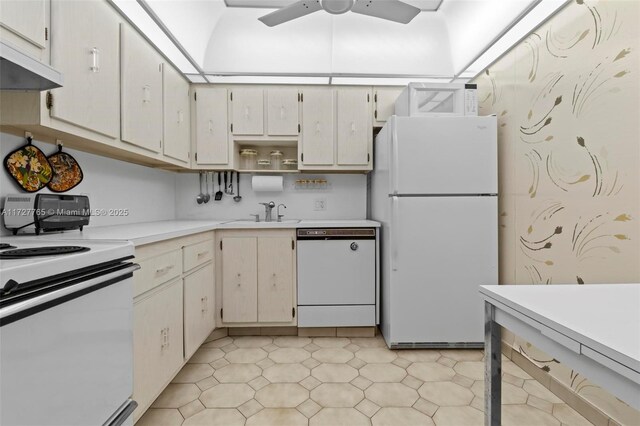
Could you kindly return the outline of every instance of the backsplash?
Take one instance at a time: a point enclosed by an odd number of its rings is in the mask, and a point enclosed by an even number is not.
[[[67,193],[72,194],[84,194],[89,196],[92,210],[105,209],[128,209],[128,216],[93,216],[90,220],[90,226],[112,225],[148,221],[175,219],[175,173],[145,167],[65,148],[64,150],[74,156],[84,171],[84,179],[80,184]],[[11,134],[0,133],[0,156],[3,160],[9,152],[27,143],[25,139]],[[1,204],[4,205],[4,199],[7,194],[24,192],[3,169],[0,173],[0,190]],[[33,141],[47,156],[56,151],[55,145]],[[9,235],[8,231],[1,227],[1,235]],[[46,188],[39,191],[43,193],[52,193]]]
[[[500,237],[500,282],[504,284],[572,284],[640,282],[640,125],[639,32],[640,1],[595,1],[575,0],[477,78],[480,114],[497,114],[499,121]],[[525,341],[506,332],[505,340],[534,363],[620,424],[639,424],[639,413],[593,384],[580,374],[559,363]]]
[[[242,200],[236,204],[231,195],[224,195],[221,201],[210,200],[207,204],[197,205],[196,198],[199,192],[198,174],[184,174],[177,175],[176,192],[176,218],[181,219],[214,219],[218,220],[233,219],[251,219],[250,214],[260,214],[260,219],[264,220],[264,207],[257,203],[273,201],[277,204],[284,203],[288,208],[280,210],[286,219],[364,219],[366,215],[366,174],[330,174],[308,175],[304,174],[284,175],[284,191],[271,193],[272,192],[255,193],[251,188],[251,174],[241,174],[241,182],[240,193]],[[321,176],[328,181],[326,189],[298,189],[295,184],[295,180]],[[216,174],[215,190],[209,183],[210,195],[218,190]],[[324,204],[324,210],[320,209],[320,204]],[[234,188],[237,181],[234,176]],[[275,208],[273,214],[274,220],[276,213]]]

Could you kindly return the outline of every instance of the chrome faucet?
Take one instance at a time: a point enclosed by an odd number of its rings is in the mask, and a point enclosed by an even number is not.
[[[265,206],[265,222],[272,222],[272,209],[277,205],[272,201],[271,201],[267,203],[258,203]]]
[[[282,217],[284,217],[284,215],[281,215],[280,212],[280,208],[281,206],[285,208],[286,210],[287,206],[283,204],[279,204],[277,207],[277,222],[282,222]]]

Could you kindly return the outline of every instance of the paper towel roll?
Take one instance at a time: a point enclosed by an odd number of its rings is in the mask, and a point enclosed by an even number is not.
[[[252,177],[252,188],[254,192],[283,192],[283,176],[273,176],[257,175]]]

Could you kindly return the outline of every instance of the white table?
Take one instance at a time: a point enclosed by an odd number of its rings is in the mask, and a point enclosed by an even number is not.
[[[591,284],[587,285],[521,285],[481,286],[480,291],[485,303],[485,426],[499,426],[501,422],[501,325],[582,374],[591,381],[635,408],[640,410],[640,284]]]

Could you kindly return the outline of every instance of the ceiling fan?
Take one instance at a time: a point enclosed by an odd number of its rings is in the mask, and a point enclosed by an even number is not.
[[[324,9],[327,12],[333,14],[342,14],[348,11],[405,24],[409,23],[421,10],[418,8],[398,0],[301,0],[281,8],[257,19],[270,27],[278,25]]]

